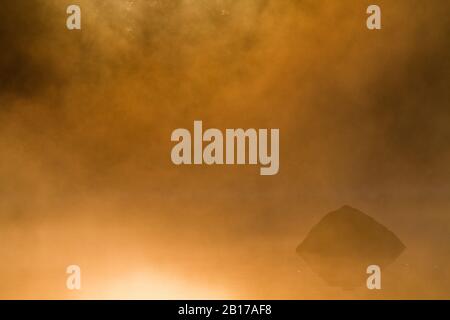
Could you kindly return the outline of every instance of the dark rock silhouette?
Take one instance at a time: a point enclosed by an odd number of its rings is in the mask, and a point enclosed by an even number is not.
[[[390,264],[401,254],[405,247],[395,234],[369,216],[347,205],[337,210],[329,213],[316,225],[310,231],[304,240],[297,248],[297,252],[316,273],[330,285],[349,289],[365,285],[368,275],[365,271],[369,265],[378,265],[382,269]]]

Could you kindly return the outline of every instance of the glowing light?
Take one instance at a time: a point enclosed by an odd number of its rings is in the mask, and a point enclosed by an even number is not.
[[[184,280],[180,280],[170,276],[164,276],[151,272],[137,272],[126,275],[119,279],[111,281],[112,282],[99,284],[95,287],[102,288],[94,294],[88,293],[90,290],[86,291],[83,298],[106,299],[120,299],[124,300],[131,299],[143,300],[164,299],[172,300],[177,299],[230,299],[231,295],[224,290],[194,284]]]

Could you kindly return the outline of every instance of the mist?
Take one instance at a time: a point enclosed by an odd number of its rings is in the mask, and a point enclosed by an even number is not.
[[[0,117],[0,298],[271,298],[446,298],[450,289],[450,204],[447,197],[450,191],[449,24],[449,1],[377,1],[382,10],[382,30],[373,32],[365,27],[367,1],[183,0],[78,0],[82,13],[82,31],[68,31],[65,26],[67,6],[73,1],[41,0],[20,0],[3,3],[0,19]],[[379,294],[361,288],[349,292],[326,285],[295,253],[295,248],[326,213],[348,204],[377,219],[395,233],[406,246],[404,253],[383,273],[385,288]],[[191,126],[194,120],[201,120],[211,128],[280,128],[280,169],[276,176],[259,176],[252,166],[174,166],[170,159],[172,130]],[[83,270],[83,289],[78,293],[65,289],[65,267],[77,263]]]

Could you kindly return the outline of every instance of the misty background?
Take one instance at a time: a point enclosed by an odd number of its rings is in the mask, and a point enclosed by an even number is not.
[[[0,13],[0,225],[0,298],[437,298],[448,298],[450,289],[450,194],[449,18],[450,2],[443,0],[420,0],[376,1],[382,11],[382,31],[369,31],[366,27],[366,9],[372,1],[178,0],[62,0],[22,0],[2,2]],[[302,262],[294,250],[308,232],[326,213],[347,204],[367,213],[393,231],[406,246],[405,252],[383,274],[383,291],[370,293],[365,287],[351,291],[330,287]],[[170,160],[170,133],[177,128],[192,128],[193,120],[202,120],[206,128],[280,128],[280,172],[274,176],[260,176],[258,166],[174,166]],[[74,293],[65,288],[65,267],[77,263],[82,269],[82,290]],[[82,7],[82,31],[66,30],[66,6],[76,3]]]

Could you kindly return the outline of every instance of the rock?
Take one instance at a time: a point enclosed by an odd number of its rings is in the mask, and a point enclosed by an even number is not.
[[[297,252],[316,273],[330,285],[345,288],[352,288],[365,285],[367,277],[366,270],[369,265],[379,265],[381,270],[390,264],[401,254],[405,247],[395,234],[369,216],[347,205],[337,210],[329,213],[316,225],[310,231],[304,240],[297,248]]]

